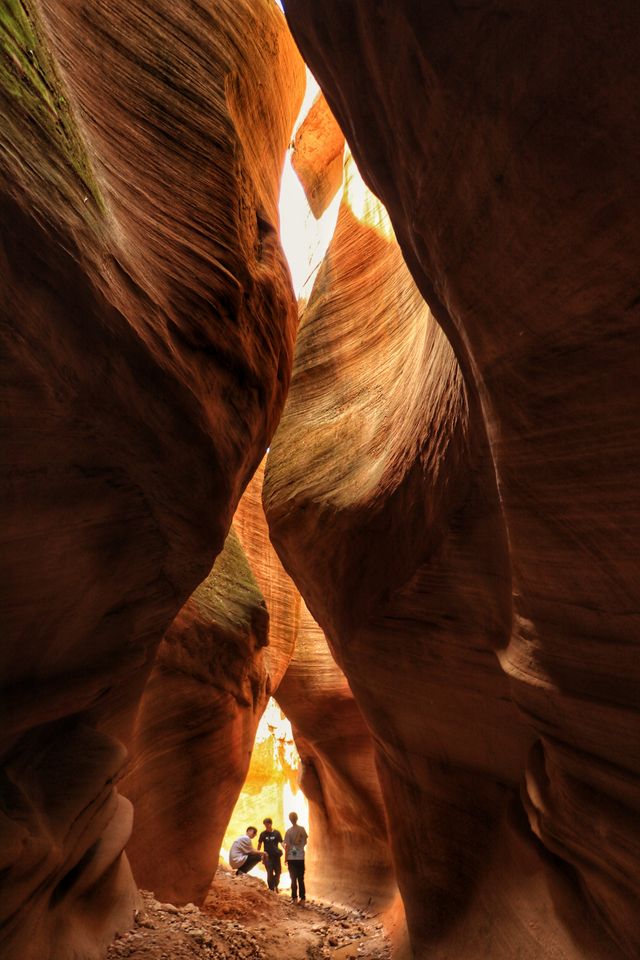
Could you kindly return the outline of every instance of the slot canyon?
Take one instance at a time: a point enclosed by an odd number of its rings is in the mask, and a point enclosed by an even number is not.
[[[0,14],[0,247],[2,338],[2,616],[0,718],[0,957],[4,960],[232,960],[636,960],[640,955],[640,143],[640,8],[636,0],[447,0],[4,0]],[[272,814],[289,827],[278,784],[308,817],[306,906],[220,864],[234,831]],[[278,772],[264,725],[275,714],[290,721],[296,758]]]

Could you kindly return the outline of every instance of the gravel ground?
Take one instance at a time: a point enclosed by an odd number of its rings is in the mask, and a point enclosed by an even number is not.
[[[309,901],[304,905],[292,904],[286,894],[273,894],[260,879],[245,875],[236,877],[227,869],[221,866],[202,910],[192,904],[180,907],[157,901],[152,893],[142,891],[143,906],[136,919],[135,927],[112,943],[107,955],[109,960],[243,960],[390,960],[389,946],[380,922],[361,911],[347,910],[316,901]]]

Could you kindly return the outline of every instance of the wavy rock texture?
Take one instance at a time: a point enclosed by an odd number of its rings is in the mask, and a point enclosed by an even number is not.
[[[295,653],[276,695],[278,702],[292,722],[294,735],[302,766],[301,786],[309,802],[308,888],[311,896],[364,907],[387,907],[397,892],[390,856],[381,794],[375,766],[373,743],[344,675],[332,657],[323,633],[303,604]]]
[[[324,635],[313,619],[271,545],[262,504],[263,464],[247,488],[234,518],[234,528],[241,539],[269,611],[269,645],[263,649],[268,671],[267,686],[293,725],[296,743],[303,765],[302,786],[310,805],[309,885],[313,895],[352,904],[387,906],[397,893],[386,834],[380,788],[375,768],[372,740],[344,676],[331,655]],[[354,847],[362,852],[354,857]]]
[[[459,951],[455,955],[633,957],[640,951],[638,860],[640,848],[638,725],[638,390],[638,143],[631,117],[640,87],[636,4],[626,0],[613,10],[595,2],[528,7],[517,2],[468,5],[404,1],[395,5],[326,0],[313,6],[290,0],[286,11],[296,38],[348,138],[367,181],[387,205],[408,265],[456,350],[472,405],[477,394],[497,477],[509,551],[505,560],[483,534],[480,570],[498,572],[490,597],[476,596],[484,618],[496,595],[504,598],[498,657],[513,699],[526,719],[535,742],[520,778],[526,821],[517,807],[512,822],[524,824],[521,837],[491,855],[511,864],[501,885],[509,902],[510,928],[495,903],[499,891],[478,886],[479,908],[491,902],[490,914],[469,930],[450,884],[441,884],[442,864],[426,865],[404,889],[415,947]],[[375,517],[392,519],[383,490],[347,524],[332,515],[342,496],[325,477],[307,498],[275,468],[272,517],[285,557],[318,621],[331,633],[359,699],[352,652],[361,649],[342,622],[345,591],[352,593],[357,564],[352,543]],[[337,545],[335,563],[311,574],[306,533],[313,521],[299,519],[302,534],[285,533],[283,517],[298,499],[308,514],[321,514]],[[469,717],[456,731],[441,731],[445,753],[453,737],[470,744],[469,764],[484,754],[508,757],[502,740],[512,723],[498,725],[499,740],[477,737],[475,718]],[[520,892],[534,887],[547,908],[536,921]],[[422,528],[425,510],[406,504],[419,535],[432,539],[433,522]],[[375,543],[395,578],[397,560],[387,535]],[[431,868],[443,896],[433,905],[423,873]],[[387,804],[411,790],[419,776],[412,771],[404,789],[387,790]],[[487,824],[501,804],[498,796],[479,805]],[[369,594],[377,606],[387,580],[382,575]],[[454,798],[440,782],[430,790],[451,806]],[[595,922],[612,939],[600,948]],[[458,587],[466,604],[469,588],[458,575]],[[531,871],[543,858],[553,872]],[[523,759],[520,751],[509,766],[514,774]],[[389,50],[402,52],[389,70]],[[322,602],[313,579],[324,580]],[[360,582],[370,579],[365,557]]]
[[[480,409],[467,394],[452,351],[409,276],[380,206],[350,177],[335,236],[300,329],[291,393],[267,463],[265,500],[274,542],[327,635],[379,746],[378,758],[396,870],[416,954],[432,950],[435,956],[482,956],[490,946],[494,956],[575,956],[587,943],[590,957],[611,955],[571,884],[531,835],[517,794],[531,768],[527,758],[537,736],[515,708],[509,682],[499,661],[510,640],[511,618],[509,551]]]
[[[277,554],[270,543],[268,527],[262,503],[265,461],[263,460],[244,493],[234,517],[233,524],[265,602],[269,617],[269,644],[264,653],[268,675],[267,691],[270,695],[277,689],[288,667],[296,645],[300,624],[301,599],[298,590],[284,569]]]
[[[218,864],[220,843],[248,769],[256,725],[266,704],[268,679],[262,650],[269,641],[269,618],[264,602],[233,527],[208,578],[199,587],[175,619],[159,647],[154,668],[144,690],[131,747],[132,765],[120,788],[135,808],[135,827],[127,852],[138,884],[172,903],[203,902]]]
[[[508,559],[491,466],[477,409],[475,424],[454,354],[407,271],[384,209],[364,187],[351,162],[337,228],[300,328],[291,392],[267,462],[265,501],[274,541],[328,637],[376,739],[397,877],[414,934],[433,939],[444,935],[453,901],[462,912],[473,896],[488,850],[498,841],[531,738],[509,700],[508,684],[492,651],[506,640],[509,626]],[[361,825],[369,840],[354,844],[351,855],[354,877],[369,865],[371,818],[365,817]],[[422,896],[432,904],[431,915],[425,915]]]
[[[174,621],[161,643],[137,713],[131,750],[132,762],[120,788],[135,807],[135,827],[127,852],[138,884],[171,903],[203,902],[217,867],[222,839],[248,770],[257,725],[271,692],[276,689],[291,660],[298,628],[300,597],[269,542],[261,498],[263,468],[261,464],[241,499],[229,536],[207,579],[200,585]]]
[[[319,93],[296,133],[293,143],[292,165],[304,189],[310,208],[316,219],[320,218],[342,185],[343,173],[343,158],[345,147],[344,135],[333,116],[323,95]]]
[[[159,640],[222,546],[240,493],[263,455],[283,404],[297,318],[288,275],[276,238],[278,181],[284,152],[302,94],[303,70],[277,10],[270,2],[155,3],[124,1],[87,6],[67,0],[8,0],[0,16],[0,137],[4,157],[0,175],[4,430],[3,519],[2,775],[0,933],[4,958],[95,957],[117,929],[130,923],[135,896],[126,861],[120,855],[130,830],[131,810],[113,788],[124,760],[122,744]]]

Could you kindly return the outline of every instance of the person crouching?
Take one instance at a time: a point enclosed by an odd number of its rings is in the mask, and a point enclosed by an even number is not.
[[[243,873],[247,873],[256,865],[263,860],[263,854],[259,853],[253,848],[252,841],[257,834],[256,828],[252,826],[248,826],[245,834],[234,841],[231,847],[229,857],[230,866],[236,870],[236,875]]]

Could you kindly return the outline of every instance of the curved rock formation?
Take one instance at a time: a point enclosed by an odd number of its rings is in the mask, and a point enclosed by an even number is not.
[[[229,536],[207,579],[200,585],[173,622],[159,648],[138,709],[131,749],[132,762],[120,788],[135,807],[135,828],[127,850],[138,885],[173,903],[203,902],[217,867],[221,842],[249,766],[257,725],[272,690],[276,689],[290,662],[298,628],[300,597],[270,544],[261,499],[263,468],[261,464],[240,501]]]
[[[513,679],[513,692],[541,737],[527,772],[526,805],[534,832],[573,869],[587,900],[626,956],[638,950],[637,888],[633,866],[637,850],[637,763],[628,748],[637,694],[637,652],[631,636],[637,604],[637,513],[633,493],[637,480],[637,392],[632,387],[637,361],[636,230],[638,192],[634,188],[638,141],[626,122],[631,92],[639,88],[635,5],[626,2],[611,16],[598,4],[569,4],[538,11],[482,5],[472,9],[404,3],[377,24],[363,4],[322,3],[309,10],[294,2],[287,7],[300,41],[353,143],[359,162],[389,207],[414,276],[450,334],[466,370],[472,371],[481,394],[504,505],[514,577],[515,631],[501,662]],[[388,75],[388,49],[405,49],[401,68]],[[324,40],[328,22],[332,25],[330,54]],[[613,839],[624,822],[622,843]]]
[[[353,195],[340,213],[338,228],[299,334],[293,384],[267,466],[265,503],[275,545],[330,641],[375,738],[395,863],[415,953],[423,957],[606,957],[635,955],[637,889],[631,866],[637,852],[636,780],[627,732],[635,728],[633,647],[627,630],[633,566],[623,525],[635,520],[630,497],[635,464],[619,460],[634,440],[623,390],[595,414],[594,384],[629,383],[636,332],[621,310],[632,303],[628,256],[613,272],[619,319],[597,312],[602,269],[594,260],[597,247],[630,250],[630,218],[619,209],[630,142],[606,189],[574,200],[595,210],[612,201],[615,230],[591,238],[593,272],[578,296],[579,269],[534,231],[549,214],[538,193],[548,165],[528,180],[513,139],[516,118],[496,112],[511,148],[500,180],[484,179],[495,127],[486,124],[489,93],[527,97],[528,87],[496,82],[506,69],[523,78],[523,65],[489,57],[486,76],[467,77],[469,52],[503,50],[491,34],[475,35],[482,13],[406,4],[376,20],[363,5],[325,2],[311,8],[293,1],[287,8],[294,32],[369,177],[389,205],[408,263],[455,345],[467,381],[464,386],[452,352],[402,270],[400,252],[381,235],[382,218],[369,199],[359,224]],[[575,292],[559,306],[560,318],[542,305],[562,269]],[[531,276],[524,253],[514,267],[507,243],[533,250]],[[444,113],[444,77],[460,97]],[[406,51],[390,78],[387,68],[389,49]],[[611,495],[596,510],[595,489]],[[493,242],[473,242],[482,227]],[[593,185],[593,166],[583,176]]]
[[[240,493],[264,454],[284,400],[297,318],[287,270],[276,238],[278,183],[283,154],[302,95],[303,69],[275,6],[266,0],[150,4],[127,0],[88,6],[65,0],[10,0],[0,19],[0,143],[1,297],[5,426],[3,492],[2,776],[0,930],[3,957],[19,960],[94,956],[131,919],[135,894],[122,851],[130,829],[131,811],[113,788],[124,760],[124,740],[160,637],[221,550]]]
[[[267,700],[269,681],[262,652],[269,640],[269,619],[265,604],[233,527],[208,578],[200,585],[173,622],[162,641],[138,711],[131,747],[132,765],[120,788],[135,808],[135,827],[127,851],[137,883],[170,903],[203,902],[217,868],[221,839],[247,772],[256,726]]]
[[[308,886],[311,896],[367,908],[388,906],[397,891],[390,855],[381,794],[375,766],[373,742],[344,675],[332,658],[324,635],[303,603],[296,650],[275,698],[292,722],[295,740],[302,764],[301,786],[309,802]]]
[[[274,541],[327,634],[379,745],[378,763],[385,791],[397,875],[414,935],[427,923],[431,938],[447,923],[449,897],[462,908],[472,896],[483,856],[498,837],[508,795],[504,782],[516,784],[530,738],[509,701],[508,687],[492,650],[505,642],[509,626],[507,552],[482,425],[472,414],[452,350],[411,280],[385,213],[351,169],[337,228],[300,329],[291,392],[268,459],[265,498]],[[354,873],[366,848],[361,843],[354,854]],[[425,915],[423,897],[433,904],[432,916]],[[465,717],[470,730],[456,734]],[[458,815],[467,794],[466,817]]]
[[[343,175],[343,158],[345,146],[344,136],[331,112],[323,95],[319,93],[297,131],[293,143],[292,165],[303,187],[311,210],[317,220],[321,217],[341,186]]]
[[[372,739],[343,674],[330,653],[325,636],[311,616],[269,541],[267,524],[262,505],[263,466],[255,474],[240,503],[233,525],[242,541],[269,611],[269,645],[263,650],[268,669],[268,686],[293,726],[296,744],[303,765],[301,784],[309,802],[309,883],[314,895],[345,903],[387,907],[398,892],[390,859],[381,795],[375,767]],[[394,922],[402,927],[401,910]]]
[[[277,554],[271,545],[268,527],[262,503],[265,461],[263,460],[244,493],[234,517],[233,525],[246,555],[254,577],[264,598],[269,617],[269,644],[264,653],[269,678],[267,687],[269,695],[277,689],[287,669],[296,645],[300,622],[301,599],[298,591],[283,567]]]

